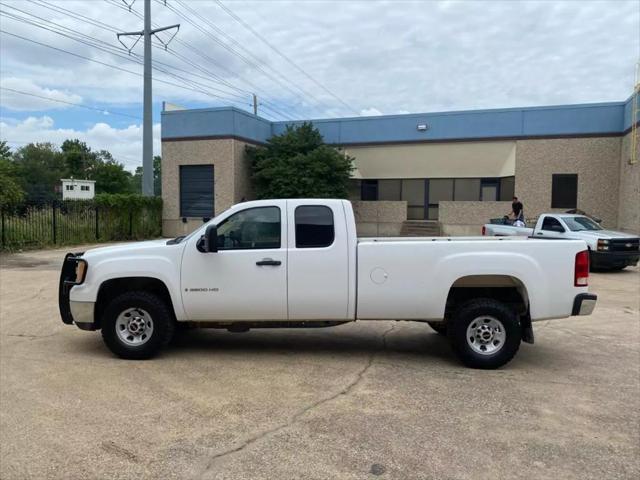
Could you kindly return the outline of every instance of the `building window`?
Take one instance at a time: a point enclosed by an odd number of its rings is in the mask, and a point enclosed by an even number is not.
[[[72,191],[74,190],[74,186],[72,185],[66,185],[66,190],[68,191]]]
[[[349,187],[349,192],[348,197],[350,201],[357,201],[361,200],[362,188],[360,179],[350,179],[348,189]]]
[[[334,240],[334,222],[332,210],[325,206],[299,206],[295,210],[296,248],[322,248],[330,246]]]
[[[281,231],[280,208],[276,207],[257,207],[240,211],[232,215],[223,221],[217,226],[218,250],[272,249],[281,248]]]
[[[401,200],[401,180],[397,179],[386,179],[384,180],[378,180],[378,200],[395,201]]]
[[[480,192],[481,196],[481,201],[497,201],[499,197],[499,192],[500,184],[499,179],[493,178],[486,178],[481,180],[481,188]]]
[[[425,187],[426,181],[423,179],[406,179],[402,181],[402,186],[401,199],[407,202],[407,218],[410,220],[421,220],[425,218]]]
[[[81,187],[81,191],[88,191],[90,190],[89,186],[82,185]]]
[[[378,200],[378,180],[361,180],[361,199],[364,201],[373,201]]]
[[[453,190],[454,186],[454,179],[430,179],[428,183],[428,207],[427,218],[430,220],[437,220],[439,215],[439,201],[449,201],[453,200],[454,194]]]
[[[515,194],[515,176],[509,177],[504,177],[500,179],[500,191],[499,196],[501,201],[511,201]]]
[[[564,208],[571,209],[577,207],[578,175],[576,174],[552,174],[552,191],[551,208]]]
[[[454,201],[478,201],[480,198],[480,188],[481,180],[477,178],[459,178],[455,179],[454,188]]]
[[[214,216],[214,165],[182,165],[180,168],[180,217],[200,217],[205,218]]]

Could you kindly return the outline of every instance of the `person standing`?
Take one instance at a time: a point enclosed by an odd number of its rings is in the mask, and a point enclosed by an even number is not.
[[[518,199],[518,197],[514,196],[513,198],[512,205],[512,209],[509,215],[509,216],[513,215],[514,219],[514,221],[520,221],[524,222],[523,204]]]

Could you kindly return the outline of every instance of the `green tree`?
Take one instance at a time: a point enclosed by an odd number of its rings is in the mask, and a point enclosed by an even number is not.
[[[265,147],[247,147],[246,153],[251,165],[253,185],[257,198],[347,198],[349,179],[354,164],[352,158],[325,144],[319,131],[310,123],[306,122],[298,127],[288,126],[285,132],[270,139]]]
[[[7,142],[5,141],[0,141],[0,159],[10,159],[11,157],[11,149]]]
[[[19,203],[24,198],[24,192],[20,185],[20,182],[17,174],[17,170],[11,158],[11,150],[6,141],[0,141],[0,208],[9,205]]]
[[[132,176],[130,172],[124,169],[124,165],[113,159],[110,153],[106,151],[102,151],[98,153],[99,160],[97,163],[91,179],[96,180],[96,193],[133,193],[132,182]]]
[[[16,176],[19,180],[20,185],[25,192],[27,200],[34,201],[45,201],[57,199],[56,187],[60,185],[60,180],[64,175],[65,171],[64,160],[59,150],[52,143],[32,143],[18,149],[13,156],[13,163],[15,167]]]
[[[154,180],[154,196],[162,196],[161,179],[161,156],[153,156]],[[137,193],[142,193],[142,185],[143,167],[141,166],[137,166],[132,178],[133,191]]]
[[[64,161],[66,177],[81,178],[89,178],[96,167],[99,160],[96,155],[86,143],[76,139],[67,139],[62,144],[60,149]]]

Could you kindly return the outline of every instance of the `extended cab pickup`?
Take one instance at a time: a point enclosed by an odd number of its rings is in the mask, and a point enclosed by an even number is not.
[[[150,358],[169,342],[175,330],[186,326],[222,328],[237,332],[259,327],[327,327],[357,320],[403,320],[428,322],[438,333],[447,333],[454,350],[467,366],[492,369],[507,363],[516,353],[522,340],[533,344],[532,321],[591,314],[597,298],[588,292],[588,254],[584,240],[553,242],[514,238],[463,237],[453,238],[357,238],[352,204],[344,200],[297,199],[252,201],[235,205],[186,237],[98,248],[66,256],[61,273],[59,299],[62,321],[85,330],[101,330],[106,345],[119,357],[134,359]]]
[[[593,269],[611,269],[620,270],[628,266],[636,266],[640,258],[640,239],[637,235],[621,232],[606,230],[592,219],[584,215],[568,214],[542,214],[538,219],[534,228],[516,227],[511,225],[489,224],[484,225],[482,229],[483,235],[502,236],[531,236],[536,238],[553,239],[575,239],[584,240],[589,248],[590,256],[590,264]]]

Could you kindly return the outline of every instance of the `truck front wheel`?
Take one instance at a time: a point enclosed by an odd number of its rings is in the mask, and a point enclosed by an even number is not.
[[[154,294],[142,291],[133,291],[119,295],[108,304],[104,312],[102,320],[102,334],[104,342],[112,352],[122,358],[129,359],[147,359],[156,355],[160,349],[169,343],[174,333],[175,323],[172,315],[163,299]]]
[[[502,302],[487,298],[468,301],[459,307],[448,325],[448,333],[453,349],[465,365],[473,368],[488,369],[498,368],[510,361],[518,351],[522,337],[520,324],[514,311]]]

